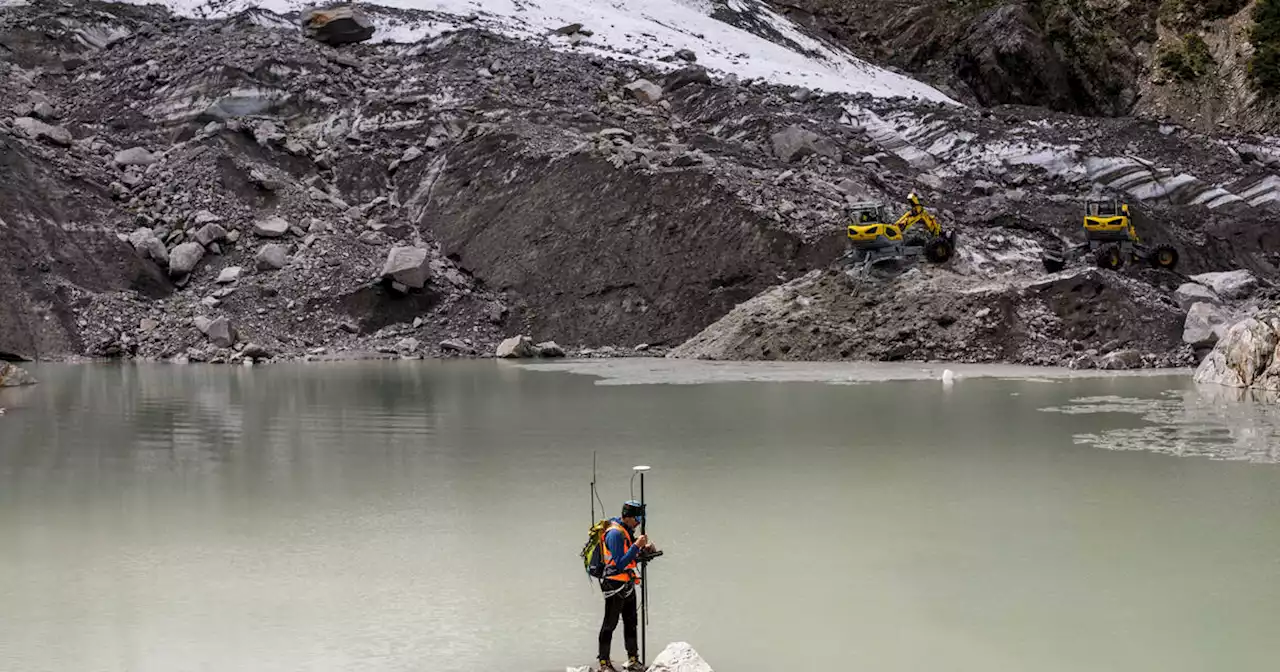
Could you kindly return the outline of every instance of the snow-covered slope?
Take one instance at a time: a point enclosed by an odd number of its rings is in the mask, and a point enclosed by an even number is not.
[[[866,63],[841,48],[810,37],[787,19],[769,9],[762,0],[381,0],[377,3],[361,3],[379,26],[375,41],[414,42],[467,24],[526,39],[546,39],[553,47],[579,50],[656,63],[680,48],[695,51],[698,63],[714,71],[833,92],[864,92],[879,97],[905,96],[954,104],[942,92],[915,80]],[[314,4],[297,0],[159,0],[180,15],[216,19],[257,7],[284,15]],[[586,41],[575,44],[570,38],[553,34],[556,29],[577,22],[593,33]],[[157,0],[127,0],[147,5]]]

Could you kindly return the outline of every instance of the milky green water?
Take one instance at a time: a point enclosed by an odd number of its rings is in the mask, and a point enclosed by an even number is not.
[[[490,362],[381,362],[246,368],[186,366],[40,366],[41,385],[0,393],[0,566],[0,669],[18,672],[543,671],[590,662],[602,603],[575,558],[590,519],[587,488],[593,451],[598,451],[602,497],[611,510],[627,497],[631,465],[654,465],[646,484],[651,535],[668,553],[651,567],[650,658],[669,640],[688,640],[721,672],[779,670],[975,671],[1271,671],[1280,659],[1280,488],[1274,407],[1224,391],[1198,390],[1184,377],[1037,380],[963,379],[948,389],[934,380],[837,385],[808,382],[600,385],[591,377]]]

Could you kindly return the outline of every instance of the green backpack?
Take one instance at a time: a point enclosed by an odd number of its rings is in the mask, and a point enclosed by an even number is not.
[[[605,519],[597,522],[590,528],[588,539],[581,550],[580,554],[585,570],[589,576],[599,579],[603,578],[605,574],[605,564],[603,556],[604,538],[611,525],[611,520]]]

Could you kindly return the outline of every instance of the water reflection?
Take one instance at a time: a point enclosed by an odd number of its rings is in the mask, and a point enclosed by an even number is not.
[[[1186,457],[1204,457],[1265,463],[1280,463],[1280,392],[1232,388],[1214,385],[1197,385],[1187,389],[1168,391],[1156,398],[1104,396],[1074,398],[1066,405],[1047,407],[1041,411],[1071,415],[1102,414],[1128,414],[1140,417],[1147,424],[1074,434],[1074,442],[1111,450],[1139,450]]]

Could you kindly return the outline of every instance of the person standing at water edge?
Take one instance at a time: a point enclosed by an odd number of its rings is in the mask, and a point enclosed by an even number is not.
[[[629,659],[625,670],[638,672],[644,669],[644,664],[638,659],[636,586],[641,582],[636,560],[643,549],[653,549],[646,535],[635,536],[635,530],[644,517],[644,507],[637,501],[626,501],[619,517],[611,519],[602,550],[606,573],[600,582],[605,601],[605,613],[599,635],[599,669],[603,672],[617,672],[611,662],[610,653],[613,636],[619,618],[623,620],[624,639]]]

